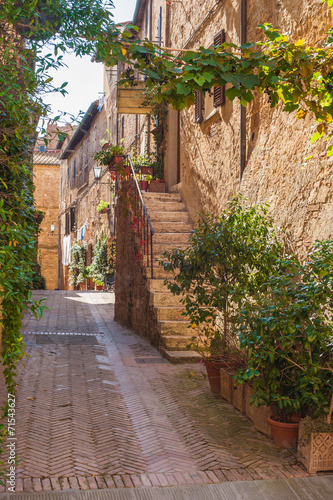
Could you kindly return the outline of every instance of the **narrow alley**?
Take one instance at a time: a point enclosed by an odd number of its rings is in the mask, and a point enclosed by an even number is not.
[[[201,484],[308,476],[292,452],[275,447],[268,438],[254,430],[250,421],[225,402],[211,394],[202,364],[174,365],[163,359],[157,350],[128,329],[120,326],[112,320],[114,293],[65,291],[35,291],[34,296],[40,298],[47,296],[46,304],[50,309],[38,323],[29,312],[24,319],[24,335],[28,352],[19,370],[19,383],[17,407],[17,453],[20,461],[17,468],[16,491],[87,490],[113,488],[127,488]]]

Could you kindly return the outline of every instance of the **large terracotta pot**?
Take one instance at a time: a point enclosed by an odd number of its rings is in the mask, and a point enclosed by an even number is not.
[[[283,448],[297,448],[298,433],[299,423],[288,423],[276,421],[273,417],[268,417],[268,422],[271,428],[271,432],[273,441],[276,446]]]
[[[207,358],[209,359],[205,359],[205,365],[207,372],[208,379],[210,384],[211,391],[216,395],[220,395],[220,370],[224,365],[224,363],[220,361]]]

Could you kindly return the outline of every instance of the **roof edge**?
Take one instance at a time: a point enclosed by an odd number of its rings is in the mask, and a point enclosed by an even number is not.
[[[69,142],[64,150],[60,156],[60,160],[67,159],[71,154],[76,145],[80,142],[84,135],[84,131],[83,130],[86,125],[89,130],[91,123],[93,119],[96,115],[98,111],[98,105],[99,101],[97,100],[92,102],[85,114],[81,122],[75,131]]]

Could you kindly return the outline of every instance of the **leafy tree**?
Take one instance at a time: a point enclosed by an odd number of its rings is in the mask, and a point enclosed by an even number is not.
[[[103,238],[100,236],[98,236],[94,251],[93,259],[92,264],[88,267],[88,271],[89,277],[91,277],[96,285],[103,285],[105,277],[110,275],[114,277],[115,265],[115,255],[116,247],[115,240],[112,241],[111,245],[108,245],[108,241],[107,238]]]
[[[228,203],[228,207],[218,215],[210,213],[202,215],[189,240],[189,247],[183,250],[177,249],[165,252],[164,268],[174,272],[174,278],[165,281],[172,293],[183,296],[182,301],[192,326],[203,325],[204,337],[194,337],[191,344],[199,350],[203,340],[210,355],[228,358],[237,347],[237,341],[232,334],[232,329],[235,313],[246,297],[250,297],[259,290],[263,292],[267,278],[272,273],[273,265],[283,253],[283,249],[277,238],[272,219],[267,215],[267,205],[242,207],[240,196],[234,198]]]

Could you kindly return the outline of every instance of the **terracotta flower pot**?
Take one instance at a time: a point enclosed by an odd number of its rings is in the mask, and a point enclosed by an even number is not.
[[[140,181],[139,182],[139,186],[142,191],[148,191],[148,181],[142,180]]]
[[[121,163],[124,159],[123,155],[114,155],[112,159],[109,164],[111,166]]]
[[[207,372],[208,379],[210,384],[211,391],[216,395],[220,395],[220,369],[224,366],[223,362],[212,359],[205,359],[205,365]]]
[[[276,421],[273,417],[268,417],[268,422],[271,428],[271,432],[273,441],[276,446],[283,448],[297,448],[298,433],[299,423],[288,423]]]

